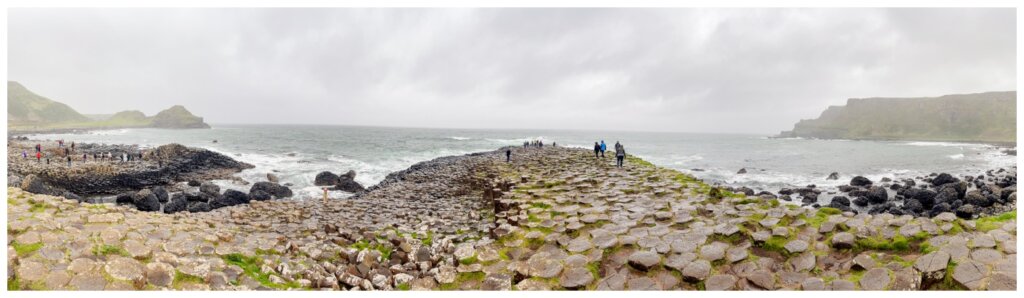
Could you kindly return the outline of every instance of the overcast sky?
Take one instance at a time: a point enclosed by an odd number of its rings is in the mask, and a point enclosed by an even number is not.
[[[476,128],[547,128],[706,132],[771,133],[790,129],[798,119],[817,117],[827,106],[844,104],[847,98],[920,96],[1016,90],[1015,9],[339,9],[10,9],[9,13],[8,76],[36,93],[66,103],[83,113],[110,113],[134,108],[150,114],[178,103],[212,123],[284,123]]]

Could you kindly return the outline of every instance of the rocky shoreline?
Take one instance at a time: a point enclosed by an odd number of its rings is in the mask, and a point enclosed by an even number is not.
[[[8,187],[8,289],[129,290],[179,289],[184,290],[322,289],[345,290],[780,290],[932,290],[936,289],[1011,290],[1016,288],[1016,211],[978,218],[959,218],[951,211],[930,217],[805,208],[774,199],[743,195],[705,184],[693,177],[630,157],[624,168],[616,168],[610,159],[594,159],[588,150],[561,148],[516,148],[512,148],[512,162],[506,164],[503,150],[431,160],[390,175],[383,182],[345,200],[257,200],[203,212],[141,212],[136,207],[85,203],[64,197],[29,193],[17,187]]]

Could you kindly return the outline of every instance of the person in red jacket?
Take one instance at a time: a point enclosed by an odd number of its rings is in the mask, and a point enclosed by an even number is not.
[[[36,155],[37,159],[37,163],[41,162],[41,158],[42,156],[41,152],[37,151]]]

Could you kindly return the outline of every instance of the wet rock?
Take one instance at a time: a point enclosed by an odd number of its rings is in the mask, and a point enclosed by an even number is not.
[[[944,185],[948,183],[952,183],[959,182],[959,179],[952,176],[952,175],[946,173],[942,173],[937,176],[931,180],[932,185],[937,186]]]
[[[250,199],[247,194],[236,190],[227,190],[221,195],[212,201],[210,203],[210,207],[214,209],[225,207],[232,206],[249,203]]]
[[[854,186],[868,186],[872,184],[872,181],[865,177],[861,176],[855,176],[851,181],[849,185]]]
[[[187,210],[188,202],[183,195],[179,193],[174,195],[167,204],[165,204],[163,208],[163,212],[168,214],[173,213],[179,212]]]
[[[274,182],[256,182],[250,189],[250,193],[261,191],[269,194],[278,199],[283,198],[292,197],[293,193],[288,187],[280,185]]]
[[[826,179],[827,180],[838,180],[839,178],[839,174],[836,172],[831,172]]]
[[[199,187],[200,192],[214,197],[219,196],[220,192],[220,187],[217,185],[213,183],[209,182],[203,182]]]

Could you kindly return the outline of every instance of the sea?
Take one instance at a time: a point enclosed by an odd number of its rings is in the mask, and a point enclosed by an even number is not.
[[[90,131],[83,133],[41,134],[29,135],[29,139],[77,142],[138,145],[145,148],[174,143],[216,151],[256,166],[237,175],[248,182],[266,181],[266,173],[275,173],[282,183],[290,183],[298,199],[322,197],[322,188],[313,185],[315,175],[323,171],[343,173],[353,169],[357,174],[355,180],[367,187],[382,181],[387,174],[404,169],[416,163],[444,156],[494,150],[504,146],[521,146],[525,141],[542,140],[544,144],[592,149],[595,142],[604,141],[610,150],[617,141],[624,145],[626,152],[661,166],[687,173],[714,184],[749,187],[756,190],[776,191],[781,188],[800,187],[813,184],[823,188],[848,183],[852,177],[860,175],[876,181],[884,177],[903,179],[943,172],[959,175],[977,175],[991,169],[1016,167],[1016,157],[1002,152],[1006,149],[984,144],[936,142],[827,140],[792,138],[771,138],[765,135],[559,130],[448,129],[345,126],[280,125],[225,125],[206,129],[177,130],[140,128]],[[226,180],[216,182],[225,188],[247,190],[248,186]],[[331,191],[330,197],[343,198],[350,194]],[[825,180],[832,171],[839,173],[839,180]],[[738,174],[739,169],[746,169],[746,174]]]

